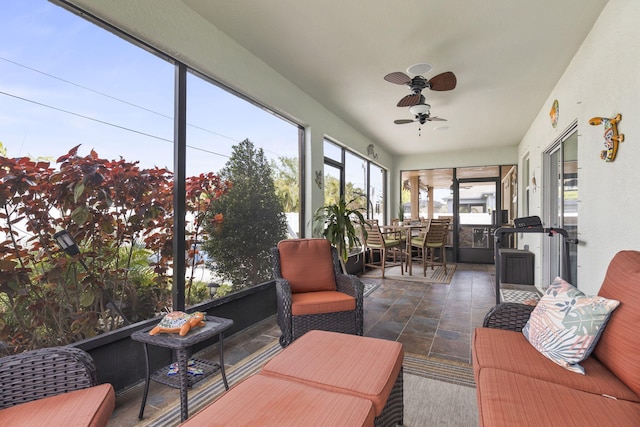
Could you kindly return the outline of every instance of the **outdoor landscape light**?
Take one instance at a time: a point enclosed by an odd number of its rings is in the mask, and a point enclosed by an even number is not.
[[[77,256],[80,252],[79,248],[69,233],[65,230],[61,230],[54,234],[53,237],[56,241],[56,242],[65,253],[70,256]]]
[[[211,299],[213,299],[216,294],[217,290],[218,289],[220,285],[219,284],[214,282],[211,282],[207,284],[207,286],[209,289],[209,291]]]
[[[80,254],[80,249],[67,230],[62,229],[52,236],[60,248],[69,256],[74,257]],[[116,304],[104,288],[103,287],[102,292],[107,299],[109,304],[122,318],[127,325],[131,323]],[[89,269],[81,257],[77,259],[80,263],[86,272],[89,273]]]

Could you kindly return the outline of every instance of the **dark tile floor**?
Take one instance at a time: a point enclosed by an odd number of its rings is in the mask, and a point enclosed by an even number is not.
[[[362,279],[368,282],[380,283],[380,287],[365,299],[364,331],[366,336],[402,341],[406,353],[454,360],[467,363],[471,361],[470,347],[473,328],[481,326],[484,316],[495,304],[494,265],[458,264],[456,271],[450,284],[432,284],[417,281],[413,282],[389,279]]]
[[[494,278],[494,265],[458,264],[451,284],[431,284],[418,281],[413,282],[390,279],[364,278],[363,282],[379,284],[378,288],[365,298],[364,331],[366,336],[402,341],[406,353],[435,357],[470,363],[471,335],[474,327],[481,326],[485,314],[495,305]],[[279,337],[275,316],[226,340],[224,358],[227,371],[247,357],[259,351]],[[139,385],[118,396],[114,413],[108,426],[146,426],[149,422],[137,420],[137,416],[142,395],[142,386]],[[152,382],[149,393],[149,398],[145,411],[145,420],[150,419],[167,405],[176,402],[178,391]],[[218,361],[217,345],[197,356]],[[228,376],[230,385],[234,384],[233,376]]]

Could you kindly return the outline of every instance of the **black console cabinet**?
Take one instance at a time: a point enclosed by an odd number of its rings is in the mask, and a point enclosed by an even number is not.
[[[502,283],[534,285],[534,254],[528,251],[515,249],[499,248],[500,264],[500,280]]]
[[[565,248],[564,265],[561,269],[560,273],[562,278],[571,283],[571,271],[569,263],[570,256],[569,243],[578,243],[577,239],[569,239],[567,230],[559,228],[546,228],[540,227],[527,226],[518,228],[500,227],[495,230],[494,235],[494,255],[496,271],[496,304],[501,304],[500,282],[505,282],[518,283],[517,279],[524,279],[519,283],[534,284],[534,258],[533,254],[527,251],[502,248],[502,244],[509,235],[516,233],[541,233],[551,237],[558,235],[562,236]]]

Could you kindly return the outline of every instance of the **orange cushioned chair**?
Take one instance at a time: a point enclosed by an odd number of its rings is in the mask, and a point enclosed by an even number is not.
[[[49,347],[0,358],[0,427],[46,426],[103,427],[107,425],[115,405],[115,393],[111,384],[98,384],[94,362],[88,353],[73,347]]]
[[[282,332],[279,343],[284,347],[307,332],[315,329],[359,335],[363,335],[363,294],[364,284],[355,276],[342,273],[337,251],[327,239],[290,239],[279,242],[277,248],[272,248],[274,277],[276,281],[278,312],[278,324]]]

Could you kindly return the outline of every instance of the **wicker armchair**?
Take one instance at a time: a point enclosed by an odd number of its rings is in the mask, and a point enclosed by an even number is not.
[[[355,276],[342,273],[337,251],[326,239],[290,239],[281,241],[276,248],[272,248],[273,271],[276,282],[277,304],[278,311],[277,320],[282,333],[280,344],[284,347],[309,331],[315,329],[359,335],[363,335],[363,296],[364,284]]]
[[[484,327],[509,330],[520,332],[526,324],[535,306],[516,303],[502,303],[497,305],[487,313],[484,319],[483,324]]]
[[[40,349],[0,358],[0,419],[4,420],[0,424],[7,425],[33,425],[47,419],[47,424],[54,425],[70,422],[75,425],[106,425],[115,406],[115,394],[110,384],[98,385],[94,362],[86,352],[74,347],[54,347]],[[82,416],[77,416],[74,411],[83,408]],[[85,423],[87,417],[91,421]]]

